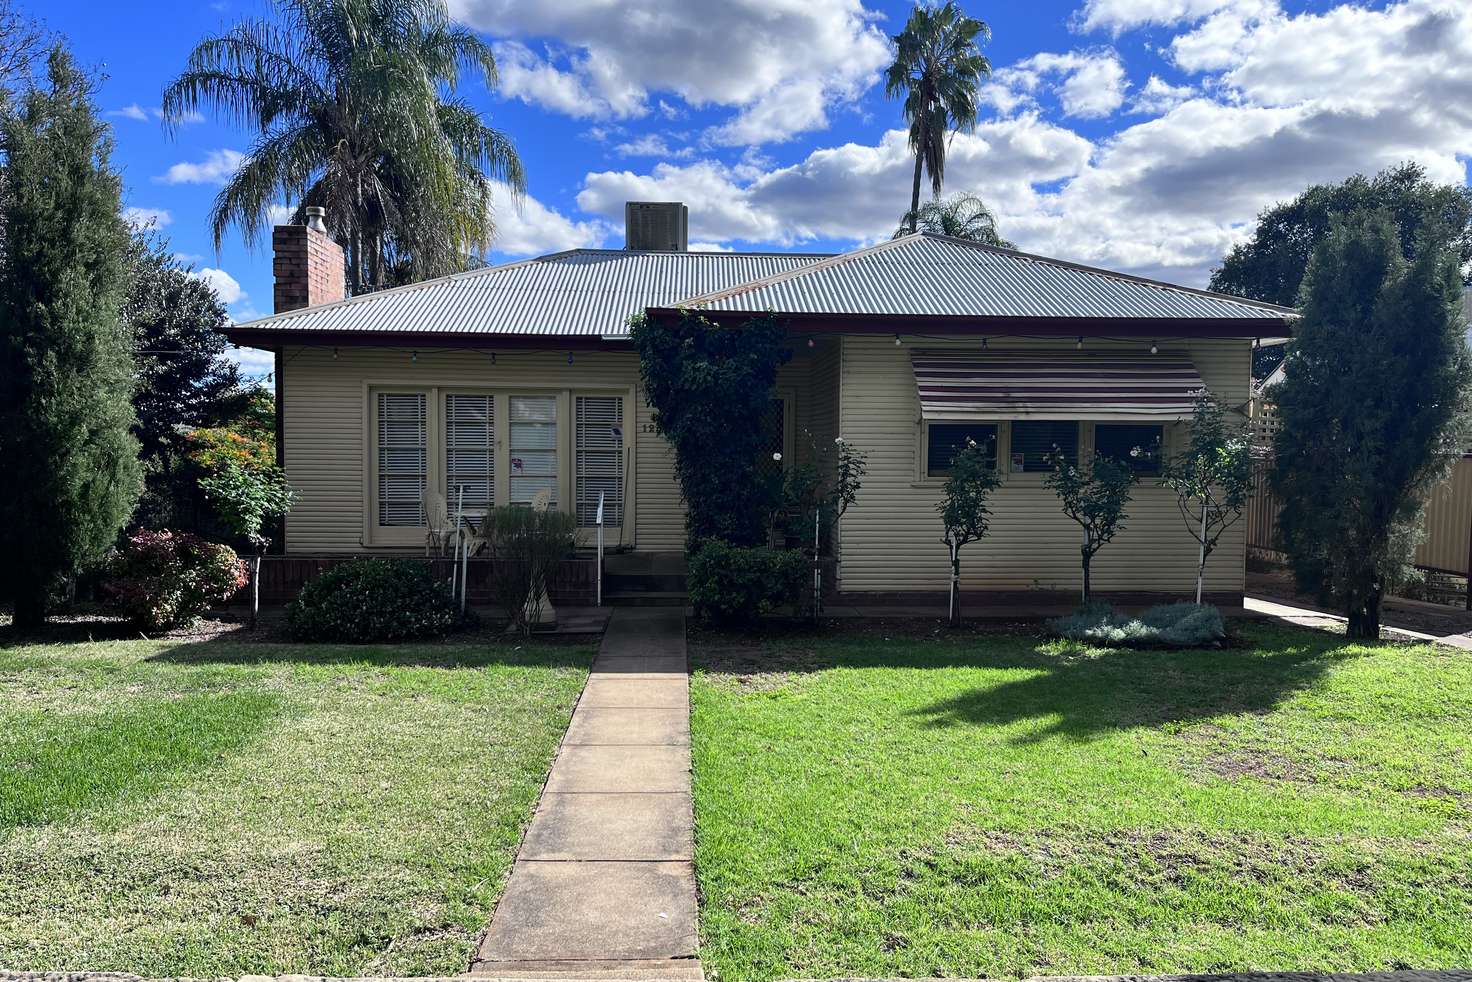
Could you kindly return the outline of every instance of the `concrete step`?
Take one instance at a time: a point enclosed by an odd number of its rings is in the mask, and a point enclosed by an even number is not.
[[[687,588],[687,579],[684,573],[675,572],[655,573],[647,573],[613,572],[605,569],[603,580],[605,593],[668,592],[684,592]]]
[[[598,982],[639,982],[671,979],[675,982],[703,982],[704,976],[700,961],[696,959],[659,959],[655,960],[626,960],[479,962],[472,966],[471,975],[478,982],[516,982],[520,980],[550,980]]]
[[[688,604],[688,594],[683,591],[635,591],[609,592],[605,591],[603,598],[605,604],[616,606],[684,606]]]

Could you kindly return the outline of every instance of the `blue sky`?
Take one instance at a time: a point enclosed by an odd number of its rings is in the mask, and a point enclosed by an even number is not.
[[[1414,159],[1440,180],[1464,182],[1472,141],[1472,2],[1439,0],[1360,4],[1266,0],[1043,0],[1030,3],[965,1],[963,7],[993,28],[985,50],[995,68],[978,130],[953,139],[946,188],[979,192],[997,212],[1002,233],[1027,250],[1200,286],[1225,250],[1248,233],[1257,210],[1308,185]],[[516,142],[530,179],[526,200],[498,199],[495,259],[505,260],[578,246],[622,246],[622,202],[627,199],[680,199],[690,206],[692,239],[699,248],[843,249],[888,236],[908,202],[910,166],[896,102],[885,99],[878,77],[910,4],[839,0],[452,0],[452,12],[495,43],[503,72],[497,91],[473,81],[463,93]],[[147,0],[125,5],[55,0],[28,6],[105,77],[98,99],[113,125],[127,208],[155,223],[217,288],[236,320],[270,312],[270,256],[232,231],[216,253],[207,228],[208,205],[253,138],[208,116],[167,135],[156,117],[161,92],[199,39],[245,17],[270,16],[261,0]],[[266,361],[247,352],[239,356],[249,371],[265,371]]]

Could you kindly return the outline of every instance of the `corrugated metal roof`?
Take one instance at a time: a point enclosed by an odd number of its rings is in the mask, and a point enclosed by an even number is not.
[[[1189,417],[1204,381],[1186,353],[1100,352],[1045,350],[965,351],[959,350],[913,351],[911,359],[924,419],[1006,420],[1015,418],[1161,421]]]
[[[623,250],[574,250],[515,263],[468,272],[235,325],[238,330],[251,331],[371,333],[375,332],[626,337],[628,319],[648,307],[671,305],[683,298],[777,275],[823,259],[822,255],[691,252],[634,252]]]
[[[1283,320],[1294,313],[1289,309],[922,232],[789,270],[759,280],[689,298],[677,306],[719,311],[750,312],[772,311],[780,315],[848,315],[985,318],[1182,318]]]

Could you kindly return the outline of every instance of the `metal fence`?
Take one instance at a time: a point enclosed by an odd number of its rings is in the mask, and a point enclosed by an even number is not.
[[[1472,454],[1458,459],[1449,476],[1433,493],[1428,503],[1425,518],[1425,535],[1416,552],[1415,565],[1420,569],[1466,577],[1472,567]],[[1253,480],[1253,494],[1246,513],[1248,549],[1256,553],[1277,553],[1276,526],[1281,504],[1272,490],[1269,478],[1271,459],[1256,462]]]

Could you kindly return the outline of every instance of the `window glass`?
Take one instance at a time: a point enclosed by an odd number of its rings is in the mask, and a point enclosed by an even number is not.
[[[926,450],[926,475],[932,477],[948,475],[953,457],[966,445],[968,438],[987,449],[990,464],[995,469],[996,461],[998,427],[996,423],[963,422],[959,423],[931,423],[928,428],[928,444]]]
[[[1075,421],[1021,420],[1010,424],[1009,472],[1018,473],[1046,472],[1052,470],[1047,458],[1056,450],[1062,452],[1069,461],[1077,462],[1079,424]]]
[[[1143,424],[1099,424],[1095,425],[1095,451],[1097,455],[1127,464],[1135,472],[1141,474],[1158,474],[1160,470],[1164,428],[1160,425]]]
[[[427,426],[426,395],[422,393],[378,393],[377,400],[377,520],[379,526],[406,526],[417,527],[425,525],[424,497],[427,469]]]
[[[476,523],[494,504],[494,401],[491,395],[467,394],[447,394],[445,398],[445,442],[446,508],[452,517],[457,507],[463,508],[462,515]]]
[[[596,527],[600,492],[604,497],[604,526],[620,526],[623,522],[624,476],[623,398],[615,396],[576,396],[575,401],[575,433],[576,467],[575,500],[579,527]]]
[[[509,448],[509,502],[514,505],[533,505],[539,492],[547,491],[549,507],[557,507],[558,478],[556,396],[512,396],[508,398]]]

